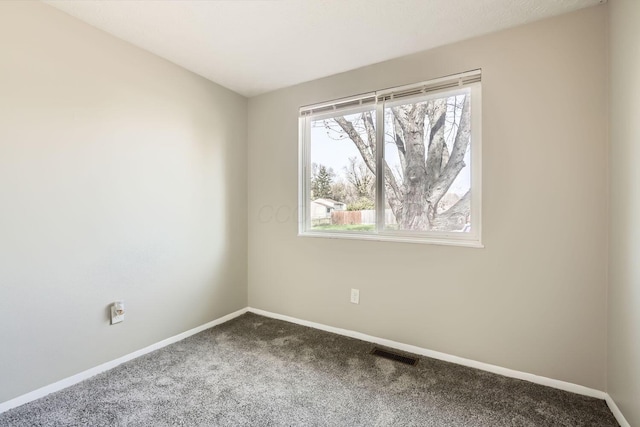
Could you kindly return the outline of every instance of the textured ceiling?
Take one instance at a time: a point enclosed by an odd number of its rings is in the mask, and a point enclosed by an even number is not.
[[[134,1],[85,1],[49,0],[45,2],[92,25],[246,96],[251,96],[379,62],[487,33],[598,4],[605,0],[300,0]]]

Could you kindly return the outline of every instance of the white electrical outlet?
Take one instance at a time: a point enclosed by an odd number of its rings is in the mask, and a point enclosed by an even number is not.
[[[354,304],[359,304],[359,289],[351,289],[351,297],[350,302]]]
[[[124,302],[120,301],[118,301],[111,305],[111,325],[119,323],[123,321],[124,319],[125,314],[124,309]]]
[[[111,323],[112,325],[115,324],[122,322],[124,319],[124,314],[117,314],[114,307],[112,305],[111,310]]]

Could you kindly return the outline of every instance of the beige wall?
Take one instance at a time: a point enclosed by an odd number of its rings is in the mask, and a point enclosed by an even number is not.
[[[273,92],[249,99],[249,304],[253,307],[357,331],[497,365],[605,390],[607,219],[607,131],[606,6],[601,6]],[[298,237],[295,210],[297,203],[297,110],[300,106],[387,87],[411,83],[477,68],[483,69],[483,220],[484,249],[381,242],[337,240]],[[360,305],[349,304],[349,289],[360,288]],[[345,43],[344,49],[358,49]]]
[[[2,1],[0,5],[0,233],[0,402],[141,348],[246,306],[246,99],[223,88],[40,3]],[[124,299],[128,312],[124,323],[110,327],[107,321],[107,305],[117,299]]]
[[[608,391],[631,425],[640,427],[640,119],[640,10],[640,3],[636,0],[610,0],[610,85],[611,89],[610,106],[610,143],[611,147],[610,164],[611,176],[610,223],[608,357],[607,383]]]
[[[251,306],[605,390],[607,223],[606,6],[590,8],[576,13],[379,64],[253,98],[249,101],[248,213],[247,217],[247,99],[39,3],[0,1],[0,309],[5,319],[0,329],[0,402],[162,340],[247,305],[247,220],[249,229],[249,302]],[[484,249],[297,237],[297,110],[298,106],[396,85],[411,83],[475,68],[483,68]],[[611,0],[611,245],[608,389],[632,424],[640,423],[636,405],[640,395],[638,266],[640,227],[633,223],[640,210],[639,178],[632,161],[639,158],[638,85],[633,83],[640,67],[636,25],[640,5],[631,0]],[[106,306],[116,299],[127,301],[126,323],[109,327]],[[361,289],[361,305],[349,304],[349,288]]]

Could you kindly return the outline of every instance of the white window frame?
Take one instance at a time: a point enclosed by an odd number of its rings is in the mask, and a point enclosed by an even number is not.
[[[299,236],[308,237],[335,238],[449,245],[482,248],[481,238],[482,216],[481,204],[482,198],[482,112],[480,70],[449,76],[412,85],[402,86],[300,108],[299,133]],[[385,203],[384,178],[382,173],[384,162],[384,109],[389,106],[405,104],[454,94],[463,90],[470,90],[471,98],[471,140],[470,144],[471,156],[471,232],[456,232],[384,230]],[[376,149],[377,161],[375,210],[376,210],[376,228],[372,231],[313,230],[311,226],[310,203],[311,159],[311,122],[341,115],[355,114],[367,110],[374,110],[376,114]]]

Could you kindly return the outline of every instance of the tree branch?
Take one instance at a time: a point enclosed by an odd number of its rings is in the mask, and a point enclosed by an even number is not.
[[[406,167],[406,157],[405,159],[406,153],[405,144],[402,135],[402,128],[394,110],[392,108],[393,114],[393,126],[394,134],[393,136],[395,144],[398,150],[400,162],[403,171]]]
[[[376,132],[372,117],[370,112],[363,112],[363,120],[365,127],[369,144],[369,148],[374,158],[375,158],[376,154],[376,148],[375,144],[376,140]]]
[[[334,119],[337,123],[355,144],[369,170],[375,175],[376,173],[376,161],[375,157],[368,148],[366,144],[360,135],[355,129],[352,123],[347,120],[343,117],[335,117]],[[391,170],[385,160],[384,165],[384,174],[385,182],[392,192],[387,195],[387,199],[397,219],[402,216],[402,203],[401,201],[402,193]],[[375,132],[373,132],[373,138],[370,143],[375,147]],[[380,195],[375,196],[380,198]]]
[[[376,171],[376,162],[375,157],[368,148],[368,147],[360,135],[355,129],[352,123],[347,120],[343,117],[335,117],[333,120],[338,124],[354,143],[361,155],[363,160],[372,173],[375,175]]]
[[[469,96],[465,96],[460,122],[452,151],[446,166],[435,183],[430,188],[427,195],[427,201],[430,206],[435,207],[450,187],[460,172],[466,165],[463,160],[470,142],[470,103]]]

